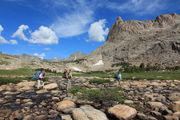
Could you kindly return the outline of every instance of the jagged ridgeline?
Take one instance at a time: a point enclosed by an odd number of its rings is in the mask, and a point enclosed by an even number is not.
[[[177,13],[173,13],[171,14],[167,14],[158,16],[155,20],[147,20],[143,21],[133,20],[123,21],[121,17],[118,17],[116,21],[112,26],[108,35],[106,43],[93,52],[87,57],[92,58],[96,61],[96,62],[101,59],[107,65],[112,65],[112,63],[128,62],[134,65],[138,65],[138,66],[142,63],[147,64],[158,65],[162,67],[168,66],[170,67],[175,66],[179,66],[180,64],[180,15],[176,14]]]

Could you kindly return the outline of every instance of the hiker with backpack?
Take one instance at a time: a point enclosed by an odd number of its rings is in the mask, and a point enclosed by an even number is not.
[[[71,84],[72,74],[72,70],[70,69],[65,69],[64,74],[63,72],[63,76],[67,81],[66,90],[69,91],[67,90],[71,89]]]
[[[117,86],[119,84],[120,86],[120,80],[122,80],[122,76],[121,71],[120,69],[116,74],[115,72],[115,76],[114,76],[118,83]]]
[[[43,82],[45,75],[45,71],[39,71],[35,73],[37,74],[32,78],[37,80],[37,88],[38,90],[41,86],[44,87],[44,82]]]

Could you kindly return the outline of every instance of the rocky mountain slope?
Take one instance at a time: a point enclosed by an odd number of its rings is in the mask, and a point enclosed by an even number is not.
[[[88,58],[90,63],[96,63],[101,60],[105,63],[100,66],[105,68],[109,67],[113,63],[124,62],[128,62],[133,64],[134,65],[138,65],[142,63],[163,66],[179,66],[180,64],[180,15],[173,13],[171,14],[167,14],[158,16],[155,20],[147,20],[143,21],[133,20],[123,21],[121,17],[118,17],[116,21],[111,28],[109,33],[107,39],[106,43],[88,55],[87,60]]]
[[[74,53],[70,56],[69,56],[67,60],[77,60],[82,58],[85,57],[85,54],[81,52],[76,52]]]
[[[37,57],[24,54],[20,55],[11,55],[0,53],[0,69],[15,69],[22,68],[26,67],[34,69],[42,68],[47,69],[58,72],[63,72],[65,68],[70,68],[74,71],[86,71],[87,69],[86,65],[80,60],[66,60],[62,59],[44,60]],[[80,57],[79,55],[78,58]]]

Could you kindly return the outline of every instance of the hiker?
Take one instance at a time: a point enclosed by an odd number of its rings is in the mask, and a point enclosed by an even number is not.
[[[37,87],[39,90],[40,86],[44,87],[44,81],[43,83],[45,75],[45,71],[42,71],[39,75],[38,82],[38,86]]]
[[[115,79],[116,79],[118,83],[117,86],[119,84],[120,86],[120,80],[122,80],[122,76],[121,71],[120,69],[115,75]]]
[[[35,76],[32,78],[37,80],[37,89],[38,89],[42,86],[44,86],[44,84],[43,80],[45,75],[45,71],[37,71]]]
[[[70,69],[66,70],[65,68],[65,72],[64,72],[66,80],[67,80],[67,84],[66,88],[67,92],[71,87],[71,83],[72,75],[72,70]]]

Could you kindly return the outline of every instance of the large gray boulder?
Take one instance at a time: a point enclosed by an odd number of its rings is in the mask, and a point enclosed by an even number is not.
[[[89,105],[84,105],[86,106],[82,106],[79,108],[77,108],[73,110],[72,115],[74,119],[75,120],[108,120],[108,119],[105,114],[106,113],[104,113],[101,111],[96,109]]]

